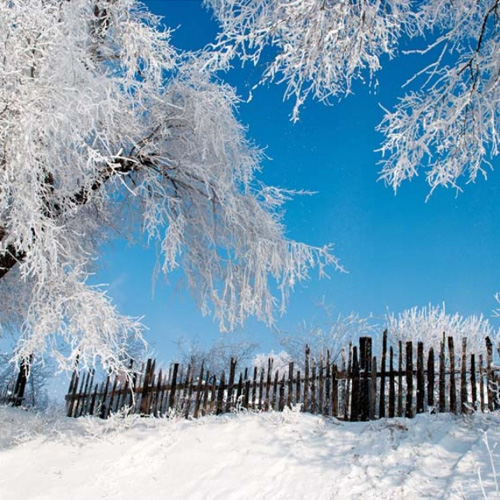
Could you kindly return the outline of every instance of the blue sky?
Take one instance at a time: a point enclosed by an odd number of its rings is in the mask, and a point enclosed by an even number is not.
[[[316,245],[334,242],[336,254],[349,273],[343,274],[332,272],[329,280],[318,280],[313,272],[311,280],[295,290],[286,315],[278,320],[277,327],[290,331],[303,321],[321,320],[321,314],[316,304],[323,300],[338,312],[383,315],[387,308],[397,312],[409,307],[446,302],[448,312],[489,315],[495,306],[494,295],[500,288],[500,267],[496,264],[500,253],[500,233],[497,226],[497,215],[500,211],[499,170],[489,173],[487,181],[480,179],[457,196],[454,190],[439,190],[426,202],[429,189],[422,176],[401,188],[397,195],[377,180],[380,156],[376,151],[383,137],[374,130],[384,114],[379,104],[390,108],[402,94],[400,87],[415,69],[415,58],[406,57],[391,61],[383,60],[384,68],[378,75],[379,85],[375,91],[373,87],[356,85],[352,95],[331,107],[310,101],[304,106],[299,123],[293,125],[289,119],[293,103],[282,103],[283,88],[276,85],[259,88],[250,103],[242,104],[239,110],[240,119],[248,128],[248,136],[266,151],[273,160],[265,161],[261,178],[270,185],[319,192],[314,197],[299,197],[287,205],[286,223],[289,238]],[[153,298],[152,272],[155,264],[155,251],[117,241],[106,248],[95,282],[110,284],[110,293],[122,314],[144,316],[149,341],[153,342],[159,358],[166,362],[176,351],[175,341],[182,336],[208,343],[218,337],[217,324],[201,315],[194,302],[174,276],[167,284],[161,278],[156,284]],[[217,27],[198,0],[148,0],[147,4],[153,12],[164,15],[166,24],[177,29],[173,35],[173,44],[184,49],[200,48],[212,39]],[[263,351],[275,347],[272,331],[250,319],[245,329],[247,337],[260,343]],[[233,70],[227,77],[244,99],[256,77],[255,69]]]

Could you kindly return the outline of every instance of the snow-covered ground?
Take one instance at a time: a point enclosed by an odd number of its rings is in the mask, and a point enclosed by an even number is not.
[[[113,418],[107,421],[88,418],[75,420],[57,416],[38,415],[9,408],[0,408],[0,500],[39,499],[56,500],[135,499],[231,499],[417,499],[422,498],[463,499],[498,498],[490,456],[500,469],[500,450],[493,446],[500,441],[500,415],[484,415],[465,418],[446,415],[422,415],[412,420],[390,419],[366,423],[345,423],[293,411],[264,414],[236,414],[190,421],[175,419]]]

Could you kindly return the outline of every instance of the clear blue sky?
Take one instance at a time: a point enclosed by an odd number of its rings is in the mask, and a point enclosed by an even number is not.
[[[408,57],[394,61],[384,60],[384,69],[378,76],[380,84],[376,90],[367,86],[356,86],[355,94],[332,107],[309,101],[303,109],[300,122],[293,125],[289,120],[292,104],[282,102],[283,88],[275,85],[258,89],[250,103],[241,105],[239,113],[250,137],[273,159],[265,162],[262,178],[267,184],[319,192],[313,197],[301,197],[288,204],[286,222],[289,237],[316,245],[332,242],[348,274],[331,273],[331,280],[318,280],[315,275],[292,296],[287,315],[277,320],[280,329],[293,330],[304,320],[309,321],[320,314],[315,304],[323,298],[338,312],[383,315],[387,307],[394,311],[445,301],[449,312],[490,315],[495,306],[494,293],[500,290],[500,232],[498,228],[500,171],[490,172],[488,181],[479,180],[457,196],[453,190],[439,190],[425,203],[428,188],[422,176],[401,188],[397,196],[377,180],[379,155],[375,152],[383,138],[374,129],[383,116],[379,103],[390,108],[401,93],[400,87],[415,68],[415,60]],[[174,341],[181,336],[210,342],[218,336],[217,325],[209,318],[203,318],[193,301],[174,276],[169,284],[158,280],[153,298],[152,273],[155,262],[154,251],[118,241],[106,248],[95,282],[110,284],[110,294],[123,314],[142,316],[149,329],[147,339],[154,343],[159,358],[167,362],[175,351]],[[164,15],[166,24],[177,29],[173,36],[174,44],[183,49],[200,48],[212,39],[217,26],[197,0],[148,0],[147,4],[153,12]],[[231,72],[227,77],[245,98],[256,77],[255,69],[249,67]],[[246,327],[247,336],[261,343],[263,351],[274,347],[272,332],[252,319]]]

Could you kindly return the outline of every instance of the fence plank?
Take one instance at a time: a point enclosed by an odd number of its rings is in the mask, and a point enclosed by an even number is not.
[[[489,337],[486,337],[485,341],[486,345],[486,379],[487,387],[486,385],[488,400],[488,410],[492,412],[495,408],[494,395],[494,387],[495,381],[493,375],[492,366],[493,354],[492,343]]]
[[[292,409],[293,393],[293,383],[294,367],[294,363],[290,361],[289,365],[288,376],[288,393],[287,404],[288,408]]]
[[[413,416],[413,407],[412,409],[413,401],[413,345],[411,341],[407,341],[406,344],[406,387],[407,385],[406,402],[405,417],[410,418]]]
[[[331,398],[332,402],[332,416],[337,418],[339,414],[338,391],[337,366],[335,363],[332,367],[332,394]]]
[[[330,354],[330,350],[327,350],[326,364],[325,369],[326,376],[325,377],[325,400],[324,415],[327,416],[331,415],[331,367]]]
[[[231,358],[230,363],[230,368],[228,384],[227,392],[226,397],[226,409],[225,407],[226,412],[230,412],[231,408],[234,407],[234,403],[233,395],[235,378],[236,362],[235,358]]]
[[[311,412],[312,414],[316,414],[317,412],[316,395],[316,363],[314,359],[313,361],[312,367],[311,382]]]
[[[321,353],[320,356],[320,361],[318,369],[318,412],[319,414],[323,414],[323,353]]]
[[[352,351],[352,381],[351,410],[350,421],[358,421],[360,412],[360,372],[357,351],[357,346],[353,346]]]
[[[380,392],[379,413],[379,418],[385,418],[385,394],[386,372],[386,366],[387,344],[387,330],[384,330],[383,335],[382,353],[381,362]]]
[[[273,389],[272,406],[272,410],[274,411],[278,411],[279,397],[278,399],[279,393],[279,370],[276,370],[275,373],[274,378]]]
[[[279,385],[279,403],[278,407],[280,412],[284,410],[285,402],[285,373],[283,373],[281,381]]]
[[[403,354],[402,341],[398,342],[399,349],[398,372],[398,397],[397,416],[402,418],[403,414],[403,384],[402,379],[403,381]]]
[[[257,397],[256,399],[257,383],[258,369],[255,365],[254,370],[253,376],[252,393],[252,409],[255,410],[256,408],[256,403]]]
[[[346,421],[349,420],[350,412],[350,408],[352,405],[351,387],[352,375],[352,356],[353,348],[351,342],[349,344],[348,359],[346,371],[346,374],[343,385],[344,385],[344,418]]]
[[[462,340],[462,350],[461,373],[461,386],[460,390],[461,400],[461,413],[469,413],[468,404],[467,377],[466,378],[467,370],[467,339],[464,337]]]
[[[391,345],[389,353],[389,403],[388,410],[389,418],[394,418],[395,414],[395,377],[393,359],[393,348]],[[381,391],[380,399],[382,397],[382,389]],[[382,416],[379,414],[380,418]],[[385,411],[385,404],[384,409]],[[382,382],[381,385],[382,388]]]
[[[308,345],[306,345],[305,353],[304,384],[303,411],[309,411],[309,363],[310,349]]]
[[[194,418],[198,418],[199,414],[199,410],[201,402],[201,393],[203,384],[204,362],[205,361],[202,361],[200,369],[200,374],[197,383],[196,396],[194,412],[193,416]]]
[[[427,364],[427,399],[428,407],[434,407],[434,396],[435,380],[435,376],[434,351],[432,347],[429,350]]]
[[[375,419],[376,406],[377,392],[377,359],[374,355],[372,361],[370,373],[370,405],[368,418],[371,420]]]
[[[477,389],[476,372],[475,359],[475,355],[473,352],[470,357],[470,377],[471,383],[472,403],[472,407],[475,412],[478,408]]]
[[[483,356],[481,353],[479,356],[479,375],[480,397],[480,407],[483,413],[486,409],[485,399],[484,388],[484,365]]]
[[[445,390],[446,388],[445,375],[445,334],[443,334],[443,339],[441,343],[441,347],[439,359],[439,412],[446,412],[446,407]]]
[[[193,384],[194,366],[190,366],[187,374],[185,387],[184,394],[183,407],[182,409],[184,413],[186,420],[189,416],[191,405],[192,397],[194,390]]]
[[[450,362],[450,383],[449,387],[450,393],[450,412],[457,413],[456,385],[455,374],[455,363],[454,344],[453,337],[448,336],[448,343]]]
[[[223,404],[224,400],[225,380],[225,373],[223,370],[220,378],[218,390],[217,392],[216,415],[219,415],[223,413],[223,408],[224,408]]]
[[[300,405],[301,403],[301,393],[302,395],[301,386],[301,371],[297,369],[296,382],[295,401],[295,405]]]
[[[175,396],[177,388],[177,376],[179,367],[179,363],[175,363],[173,367],[171,383],[170,384],[169,406],[168,411],[169,409],[169,413],[171,413],[175,411]]]
[[[241,399],[243,391],[243,374],[240,372],[237,388],[236,398],[233,403],[233,408],[237,408],[241,403]]]
[[[371,370],[371,337],[361,337],[359,341],[360,349],[360,396],[359,419],[362,421],[368,421],[370,410],[370,390],[369,373]]]
[[[425,390],[425,385],[424,362],[423,343],[418,341],[417,348],[417,391],[416,395],[417,399],[417,406],[416,408],[417,414],[424,412]]]
[[[263,396],[264,380],[264,368],[262,368],[261,371],[259,386],[259,391],[258,408],[260,412],[262,409]]]

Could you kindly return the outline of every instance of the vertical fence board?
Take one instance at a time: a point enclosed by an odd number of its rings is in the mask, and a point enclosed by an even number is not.
[[[293,383],[294,367],[294,363],[290,361],[289,365],[288,374],[288,392],[287,405],[290,410],[292,408],[293,396]]]
[[[371,420],[375,419],[376,411],[377,387],[377,359],[374,355],[371,365],[370,382],[370,402],[369,413],[368,418]]]
[[[486,337],[485,341],[486,345],[486,384],[488,403],[488,410],[492,412],[495,408],[494,395],[494,385],[495,383],[493,375],[492,366],[493,354],[492,343],[489,337]]]
[[[304,380],[304,384],[303,411],[307,412],[309,409],[309,362],[310,350],[308,345],[306,345],[305,353],[305,357]]]
[[[359,407],[360,403],[360,372],[357,351],[357,346],[353,346],[352,351],[352,381],[351,410],[350,421],[356,421],[359,419],[360,409]]]
[[[391,345],[389,353],[389,397],[388,408],[389,418],[394,418],[395,414],[395,378],[393,358],[394,353],[393,352],[393,348]],[[382,398],[382,389],[380,393],[380,398]],[[382,418],[382,415],[378,415]],[[382,388],[382,382],[381,385]]]
[[[445,375],[446,377],[445,368],[445,336],[443,333],[443,339],[441,343],[441,346],[439,360],[439,412],[446,412],[446,395],[445,391],[446,387]]]
[[[317,413],[316,388],[316,362],[317,361],[313,360],[311,376],[311,411],[312,415]]]
[[[462,340],[462,350],[461,373],[461,386],[460,390],[461,398],[460,405],[461,409],[461,413],[468,413],[468,405],[467,376],[467,339],[464,337]]]
[[[380,418],[385,417],[385,393],[386,371],[386,365],[387,343],[387,330],[384,330],[383,335],[382,355],[381,360],[380,392],[379,413]]]
[[[428,407],[434,407],[434,396],[435,380],[435,376],[434,351],[432,347],[429,350],[427,364],[427,401]]]
[[[337,418],[339,414],[338,393],[338,383],[337,374],[338,370],[336,365],[335,363],[332,367],[332,394],[331,398],[332,402],[332,416]]]
[[[477,388],[475,355],[473,352],[470,357],[470,374],[471,386],[472,406],[473,410],[477,410],[478,408]]]
[[[397,413],[397,417],[403,417],[403,354],[402,341],[399,341],[398,344],[399,349],[398,368],[398,398]]]
[[[485,405],[484,384],[484,366],[483,357],[481,353],[479,356],[479,378],[480,400],[480,407],[481,411],[485,411],[486,407]]]
[[[448,343],[450,362],[450,384],[449,388],[450,392],[450,412],[457,413],[456,385],[455,374],[455,363],[454,344],[453,337],[448,336]]]
[[[407,386],[406,401],[405,416],[411,418],[413,415],[413,411],[412,407],[413,403],[413,346],[411,340],[406,343],[406,388]]]
[[[417,405],[416,409],[417,413],[424,413],[425,389],[425,383],[424,360],[423,343],[418,341],[417,348],[417,391],[416,395],[417,399]]]

